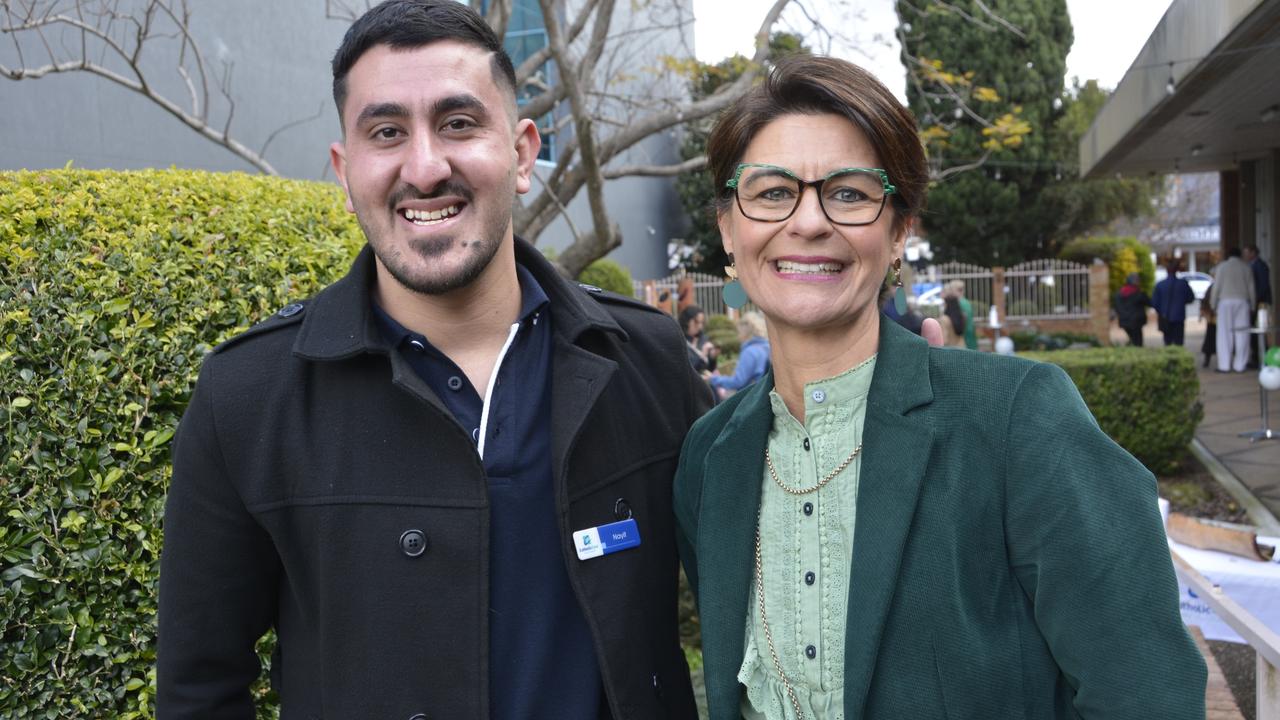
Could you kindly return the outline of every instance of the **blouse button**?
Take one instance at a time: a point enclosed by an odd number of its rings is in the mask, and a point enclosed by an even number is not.
[[[810,516],[813,512],[813,506],[811,502],[805,502],[803,506],[803,511],[806,516]]]
[[[805,573],[804,579],[806,584],[811,586],[815,583],[816,577],[815,573],[811,571]]]
[[[807,658],[812,659],[816,658],[816,646],[810,645],[805,648],[805,654]]]
[[[810,449],[810,441],[808,438],[804,438],[803,443],[803,447],[805,451],[809,451]]]
[[[826,399],[826,394],[824,390],[820,389],[817,389],[813,391],[811,396],[814,402],[820,404],[824,403]]]

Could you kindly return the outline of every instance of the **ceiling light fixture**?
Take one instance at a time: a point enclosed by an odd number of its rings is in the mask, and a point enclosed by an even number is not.
[[[1280,105],[1271,105],[1260,112],[1260,121],[1266,123],[1271,122],[1280,117]]]
[[[1170,61],[1169,66],[1169,77],[1166,84],[1165,89],[1167,95],[1173,95],[1177,89],[1173,75],[1173,68],[1174,64]]]
[[[1193,157],[1199,155],[1203,152],[1205,148],[1202,144],[1196,144],[1190,147],[1190,152]]]

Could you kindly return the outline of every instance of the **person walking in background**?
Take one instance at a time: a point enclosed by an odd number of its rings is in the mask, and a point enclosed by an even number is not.
[[[684,331],[687,348],[688,359],[692,367],[705,379],[716,370],[719,349],[705,337],[706,314],[698,305],[688,305],[679,313],[679,324]]]
[[[1166,264],[1166,278],[1155,285],[1151,302],[1158,316],[1158,326],[1163,335],[1165,346],[1175,345],[1182,346],[1184,342],[1186,311],[1187,305],[1195,301],[1194,293],[1190,285],[1185,279],[1178,277],[1180,261],[1172,257]]]
[[[948,283],[942,290],[941,294],[943,305],[940,321],[943,331],[943,346],[948,347],[964,347],[964,331],[967,319],[964,314],[963,309],[952,285]]]
[[[1118,324],[1128,335],[1131,346],[1143,347],[1143,335],[1142,330],[1147,321],[1146,312],[1147,307],[1151,306],[1151,301],[1139,285],[1140,279],[1138,273],[1131,273],[1126,278],[1126,282],[1117,293],[1114,302],[1117,314]]]
[[[769,368],[770,352],[765,321],[761,314],[753,311],[745,313],[737,320],[736,327],[741,344],[739,356],[733,376],[714,375],[708,380],[719,401],[754,382],[764,375]]]
[[[1267,264],[1261,257],[1257,245],[1250,244],[1243,249],[1243,260],[1248,263],[1254,277],[1255,297],[1253,320],[1255,325],[1260,324],[1259,312],[1264,306],[1270,308],[1273,302],[1269,268]],[[1250,344],[1250,358],[1247,368],[1258,369],[1260,365],[1260,360],[1267,348],[1266,341],[1268,336],[1265,332],[1253,338]]]
[[[976,350],[978,346],[975,322],[972,304],[965,296],[965,284],[963,280],[956,279],[949,282],[949,287],[959,306],[965,320],[962,333],[963,337],[963,344],[967,349]]]
[[[1228,257],[1213,270],[1214,280],[1210,293],[1210,302],[1216,314],[1217,329],[1216,344],[1218,358],[1217,372],[1245,372],[1249,357],[1249,332],[1251,311],[1256,301],[1254,276],[1250,266],[1242,260],[1240,247],[1232,247],[1227,251]]]

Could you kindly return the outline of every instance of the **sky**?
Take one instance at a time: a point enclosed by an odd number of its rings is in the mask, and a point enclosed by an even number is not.
[[[1073,77],[1098,80],[1101,86],[1114,89],[1170,5],[1171,0],[1066,0],[1074,31],[1074,44],[1067,58],[1067,86]],[[824,42],[831,42],[827,52],[863,65],[905,101],[905,73],[899,61],[897,44],[893,36],[897,23],[892,0],[807,0],[807,5],[819,13],[825,26],[843,28],[842,38],[810,40],[812,45],[822,50]],[[705,62],[715,62],[736,52],[751,55],[753,36],[773,0],[693,0],[695,18],[695,43],[698,58]],[[798,29],[812,27],[802,14],[785,11],[779,29]]]

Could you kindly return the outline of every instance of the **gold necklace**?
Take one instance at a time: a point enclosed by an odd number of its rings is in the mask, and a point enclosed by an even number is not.
[[[793,495],[802,495],[819,490],[845,469],[860,453],[863,445],[859,444],[848,457],[833,470],[824,476],[818,483],[811,487],[802,489],[792,488],[784,485],[780,479],[772,462],[768,447],[765,451],[765,459],[770,475],[777,486],[784,491]]]
[[[801,709],[793,687],[782,668],[772,637],[765,607],[763,575],[761,531],[762,508],[758,513],[754,552],[757,596],[761,621],[769,650],[776,672],[783,684],[798,720],[804,720],[804,715]],[[819,490],[845,469],[860,453],[863,445],[859,444],[849,456],[833,470],[827,474],[815,485],[806,489],[791,488],[783,484],[778,476],[767,447],[765,451],[766,463],[772,479],[779,488],[792,495],[802,495]]]

